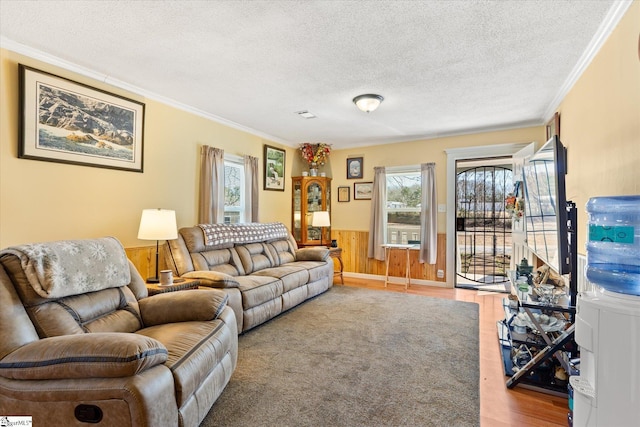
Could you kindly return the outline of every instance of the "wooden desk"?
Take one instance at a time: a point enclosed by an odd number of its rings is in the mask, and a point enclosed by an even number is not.
[[[337,274],[338,275],[340,276],[341,284],[345,285],[344,284],[343,275],[343,262],[341,257],[342,249],[343,248],[335,247],[330,247],[329,250],[329,255],[333,258],[338,260],[340,269],[336,272],[334,272],[334,278]]]
[[[415,244],[385,244],[381,246],[385,249],[385,262],[386,266],[385,279],[385,289],[389,281],[389,266],[390,256],[391,250],[395,249],[404,250],[406,253],[405,280],[405,291],[410,284],[410,250],[418,250],[420,246]]]

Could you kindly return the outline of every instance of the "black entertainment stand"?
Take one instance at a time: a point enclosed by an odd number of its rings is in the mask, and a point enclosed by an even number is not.
[[[568,376],[579,374],[579,367],[578,349],[574,339],[575,331],[574,323],[577,294],[577,212],[575,203],[567,202],[568,233],[570,273],[569,278],[569,298],[567,304],[552,304],[539,302],[536,293],[524,294],[517,291],[515,272],[510,272],[509,277],[512,283],[511,289],[517,303],[513,304],[506,298],[504,302],[505,318],[497,322],[499,342],[503,360],[505,375],[510,377],[506,383],[508,389],[518,385],[547,393],[563,396],[567,395],[568,378],[558,378],[555,374],[555,368],[560,365]],[[522,366],[514,366],[514,353],[528,353],[530,360]],[[525,313],[528,325],[525,331],[514,326],[514,320],[520,313]],[[554,319],[552,327],[539,321],[541,314]]]

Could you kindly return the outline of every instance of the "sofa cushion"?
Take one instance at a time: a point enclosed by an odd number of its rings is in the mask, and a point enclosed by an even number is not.
[[[324,261],[330,256],[328,248],[322,247],[311,247],[307,248],[303,248],[296,251],[295,255],[295,259],[299,261]]]
[[[235,326],[235,318],[229,314],[233,312],[227,307],[218,319],[205,322],[187,322],[159,325],[142,329],[136,333],[160,341],[167,349],[169,355],[165,364],[173,373],[175,386],[176,398],[179,408],[199,388],[213,370],[237,345],[237,330]],[[235,353],[233,365],[235,366]]]
[[[234,247],[243,266],[244,271],[247,275],[266,268],[272,267],[276,265],[271,252],[266,244],[262,243],[252,243],[244,245]]]
[[[241,275],[245,274],[242,264],[235,249],[233,247],[228,249],[222,249],[208,250],[197,253],[192,253],[191,256],[192,264],[195,270],[208,271],[215,271],[233,276]]]
[[[134,375],[156,365],[163,363],[167,360],[167,349],[156,340],[134,334],[108,333],[95,333],[42,339],[21,347],[10,354],[0,361],[0,375],[6,378],[28,380],[125,377]]]
[[[128,262],[124,249],[117,239],[110,237],[97,239],[73,240],[29,244],[11,247],[0,252],[0,257],[12,255],[18,257],[29,283],[37,294],[44,298],[59,298],[72,295],[77,295],[109,288],[125,286],[129,284],[131,280]]]
[[[309,273],[307,269],[299,265],[286,264],[278,267],[268,268],[254,273],[254,275],[263,276],[267,276],[277,278],[281,280],[283,284],[283,292],[287,292],[291,290],[304,285],[309,282]]]
[[[197,279],[200,281],[200,285],[209,287],[220,288],[230,288],[239,286],[239,282],[233,276],[216,271],[203,271],[199,270],[186,273],[181,277]]]
[[[283,294],[284,290],[282,281],[273,277],[254,274],[247,276],[240,276],[237,278],[242,296],[243,309],[245,310],[254,307],[279,297]]]
[[[191,321],[207,321],[212,320],[218,317],[226,305],[229,297],[223,292],[212,289],[208,289],[200,292],[196,292],[189,290],[159,294],[140,300],[139,303],[142,319],[145,326],[150,326],[159,324],[172,323]]]
[[[62,298],[26,308],[37,331],[41,338],[90,332],[134,332],[142,327],[142,321],[139,311],[138,303],[129,288],[123,287],[114,289],[107,289],[82,295],[76,295]]]
[[[274,266],[280,265],[295,261],[295,252],[296,254],[295,240],[291,239],[279,239],[267,243],[267,245],[272,254],[274,261]]]

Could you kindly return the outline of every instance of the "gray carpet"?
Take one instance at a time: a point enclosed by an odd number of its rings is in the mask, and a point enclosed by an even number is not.
[[[200,427],[244,426],[479,426],[479,352],[478,305],[415,295],[339,286],[335,286],[327,292],[240,336],[238,365],[230,382]]]

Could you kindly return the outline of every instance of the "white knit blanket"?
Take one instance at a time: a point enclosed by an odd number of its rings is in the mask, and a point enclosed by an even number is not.
[[[119,241],[111,236],[99,239],[69,240],[21,245],[8,248],[0,252],[0,256],[11,255],[17,256],[29,282],[37,294],[45,298],[59,298],[71,295],[76,295],[114,287],[126,286],[132,281],[127,257],[123,247]]]

